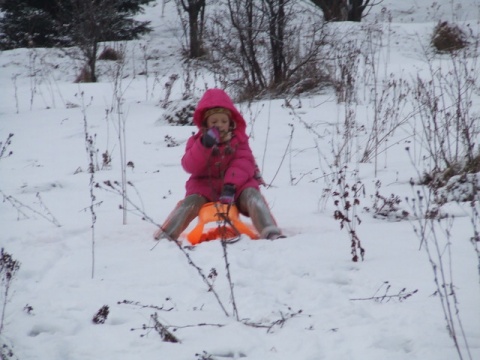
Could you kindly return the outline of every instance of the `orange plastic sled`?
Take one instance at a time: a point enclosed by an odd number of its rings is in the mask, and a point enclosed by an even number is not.
[[[199,212],[197,225],[187,234],[187,239],[192,245],[196,245],[202,242],[217,239],[229,239],[237,236],[238,235],[237,231],[248,236],[252,239],[258,239],[259,237],[257,233],[253,230],[251,226],[241,221],[239,217],[239,211],[235,205],[231,205],[229,209],[228,209],[228,205],[218,203],[210,202],[202,206]],[[223,214],[227,214],[228,210],[228,218],[235,229],[228,225],[224,225],[213,228],[206,232],[203,231],[206,224],[214,222],[223,222]]]

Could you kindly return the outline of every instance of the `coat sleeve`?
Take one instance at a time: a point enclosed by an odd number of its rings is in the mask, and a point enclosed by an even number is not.
[[[201,143],[201,137],[194,135],[188,141],[186,146],[185,153],[182,158],[181,163],[184,170],[188,173],[194,175],[200,175],[206,173],[208,165],[209,158],[210,158],[213,150],[205,147]]]
[[[224,179],[224,183],[229,183],[234,184],[237,188],[241,187],[255,176],[255,162],[253,154],[249,146],[248,142],[241,142],[238,146],[235,152],[235,155],[228,167],[225,173]]]

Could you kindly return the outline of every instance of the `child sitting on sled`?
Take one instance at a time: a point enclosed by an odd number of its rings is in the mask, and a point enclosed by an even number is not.
[[[246,133],[246,122],[234,105],[230,97],[222,89],[211,89],[206,91],[195,109],[193,120],[199,131],[188,140],[181,164],[185,171],[191,175],[186,184],[186,197],[180,201],[161,227],[154,235],[157,240],[163,237],[176,240],[198,214],[202,206],[208,202],[218,202],[229,205],[235,204],[241,213],[250,217],[254,226],[262,238],[273,240],[284,236],[275,221],[265,200],[260,192],[259,187],[263,182],[248,142],[248,137]]]

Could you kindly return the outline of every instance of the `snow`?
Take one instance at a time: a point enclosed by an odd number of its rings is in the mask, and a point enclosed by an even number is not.
[[[414,230],[424,221],[415,218],[411,203],[417,189],[409,181],[430,164],[421,160],[426,151],[408,135],[412,128],[398,130],[379,157],[377,169],[373,163],[348,162],[346,183],[354,184],[354,169],[366,190],[357,213],[363,222],[355,227],[366,253],[364,261],[351,262],[349,233],[333,218],[334,198],[323,191],[333,187],[332,147],[340,137],[335,130],[345,111],[335,101],[332,90],[292,100],[293,109],[286,107],[284,99],[237,105],[249,120],[250,142],[269,187],[261,189],[287,238],[275,241],[243,239],[226,247],[239,322],[234,314],[221,242],[214,241],[183,249],[168,241],[153,242],[152,234],[182,197],[187,176],[179,165],[185,143],[195,128],[170,126],[163,119],[164,109],[158,105],[165,97],[164,85],[173,73],[180,74],[169,100],[179,100],[184,87],[174,2],[165,3],[165,17],[161,17],[162,1],[146,7],[142,20],[152,20],[156,30],[146,38],[128,43],[122,102],[126,139],[126,159],[135,165],[127,168],[128,197],[143,213],[128,204],[127,225],[122,222],[121,198],[117,192],[94,187],[96,221],[92,232],[89,161],[85,146],[84,118],[97,150],[100,168],[105,150],[113,156],[111,166],[94,172],[94,182],[122,181],[116,117],[105,115],[115,101],[111,63],[100,62],[100,82],[95,84],[73,84],[82,64],[56,49],[19,49],[0,53],[0,142],[14,133],[7,150],[13,153],[0,159],[0,189],[4,201],[0,204],[0,246],[22,264],[10,286],[0,338],[21,360],[152,359],[244,359],[259,360],[297,359],[306,360],[335,359],[420,359],[451,360],[459,356],[449,335],[429,256]],[[452,295],[447,298],[463,323],[464,338],[457,323],[455,328],[464,359],[480,359],[480,295],[478,259],[470,239],[474,235],[470,203],[449,203],[441,211],[454,215],[449,246],[444,232],[438,231],[447,285],[454,285],[457,305]],[[389,71],[409,79],[427,68],[422,48],[439,19],[455,20],[479,34],[480,2],[476,0],[442,0],[433,5],[429,0],[386,0],[381,4],[392,13],[392,39],[389,43]],[[372,209],[377,180],[382,196],[399,195],[399,209],[410,212],[406,220],[390,221],[373,216]],[[181,342],[164,342],[154,328],[153,313]],[[206,277],[215,269],[218,275],[210,279],[219,302],[187,258],[186,253]],[[94,324],[91,320],[104,304],[111,310],[104,324]],[[358,109],[359,123],[370,124],[372,114],[367,105]],[[195,96],[202,96],[209,74],[199,74]],[[150,54],[148,78],[138,74],[145,68],[143,48]],[[382,9],[376,8],[364,22],[372,21]],[[405,149],[408,145],[415,153],[413,165]],[[474,98],[474,109],[480,109],[478,92]],[[142,220],[145,214],[154,222]],[[2,286],[1,303],[5,302]]]

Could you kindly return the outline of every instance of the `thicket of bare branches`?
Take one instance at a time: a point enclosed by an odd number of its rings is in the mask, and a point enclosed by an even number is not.
[[[253,98],[261,94],[300,93],[316,88],[327,78],[326,73],[322,66],[322,51],[327,41],[328,33],[320,17],[315,13],[291,0],[280,1],[268,0],[257,1],[251,0],[232,1],[228,0],[224,6],[220,4],[209,20],[205,39],[208,55],[205,64],[216,76],[220,82],[236,89],[242,98]]]
[[[429,74],[425,77],[417,76],[414,83],[413,101],[417,104],[419,110],[417,116],[421,121],[420,137],[418,140],[427,152],[427,158],[430,168],[425,175],[424,182],[436,187],[444,186],[449,179],[455,175],[470,173],[476,173],[480,171],[480,150],[478,143],[480,136],[480,116],[475,110],[473,100],[480,85],[478,73],[478,46],[473,54],[467,50],[451,53],[446,65],[435,65],[432,58],[428,58]]]

